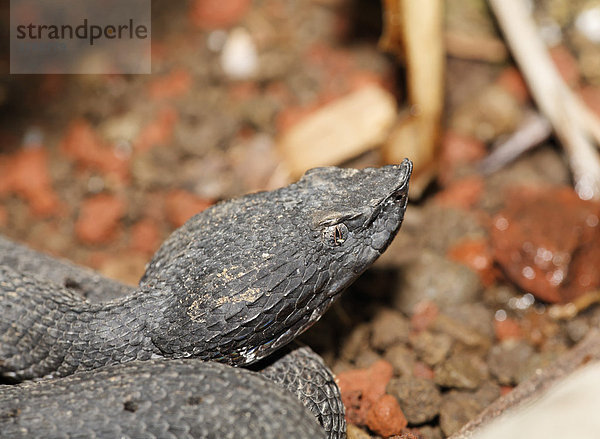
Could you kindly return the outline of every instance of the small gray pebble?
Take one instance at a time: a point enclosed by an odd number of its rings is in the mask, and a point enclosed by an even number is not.
[[[449,335],[442,333],[433,333],[429,331],[423,331],[410,337],[410,341],[419,359],[431,366],[438,364],[446,358],[452,346],[452,339]]]
[[[383,351],[390,346],[399,342],[406,342],[409,336],[410,326],[408,319],[398,311],[390,310],[380,310],[373,320],[372,325],[371,343],[372,347]]]
[[[429,421],[436,417],[440,411],[440,406],[442,399],[440,392],[436,385],[431,381],[423,378],[402,377],[392,379],[388,385],[386,391],[397,399],[402,410],[409,424],[416,425]]]
[[[534,355],[534,349],[524,341],[511,339],[503,342],[492,347],[488,356],[487,360],[490,371],[495,377],[500,385],[514,385],[518,383],[521,376],[523,365]]]
[[[489,375],[487,364],[478,356],[473,354],[461,353],[462,354],[452,356],[445,361],[439,364],[434,370],[434,379],[435,383],[443,387],[474,390],[478,388],[483,380],[487,379]]]
[[[412,376],[413,371],[416,358],[415,352],[402,344],[396,344],[387,349],[384,355],[384,359],[391,363],[394,369],[394,374],[397,376]]]
[[[467,392],[462,392],[453,390],[444,395],[440,410],[440,425],[443,432],[447,437],[458,431],[466,423],[480,413],[483,408],[476,398],[474,394]]]

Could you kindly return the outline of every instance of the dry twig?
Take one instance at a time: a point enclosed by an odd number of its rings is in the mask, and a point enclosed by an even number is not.
[[[494,149],[479,165],[479,169],[485,174],[490,174],[500,169],[518,157],[525,152],[531,149],[543,141],[550,136],[552,129],[548,119],[535,112],[529,112],[520,127],[507,139],[498,144]]]
[[[553,63],[543,42],[537,32],[535,24],[522,0],[489,0],[515,58],[518,63],[539,108],[549,120],[554,128],[556,134],[564,146],[568,155],[575,183],[575,190],[581,199],[600,199],[600,158],[591,140],[592,135],[600,143],[600,123],[568,87],[562,79]]]
[[[380,47],[395,54],[406,63],[408,85],[407,88],[410,110],[401,114],[400,119],[392,131],[383,147],[383,153],[386,161],[390,163],[398,163],[405,157],[410,157],[414,161],[415,173],[411,182],[411,196],[418,195],[427,184],[434,173],[435,151],[440,132],[440,126],[443,109],[445,58],[443,44],[443,9],[444,3],[440,0],[430,0],[422,2],[407,0],[384,0],[384,32],[380,40]]]

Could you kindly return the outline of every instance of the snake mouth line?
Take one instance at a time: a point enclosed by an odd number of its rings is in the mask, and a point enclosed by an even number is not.
[[[393,197],[402,198],[408,195],[408,191],[409,181],[412,174],[413,169],[413,165],[412,161],[407,158],[405,158],[400,165],[402,169],[403,173],[403,177],[400,185],[396,188],[392,194]]]

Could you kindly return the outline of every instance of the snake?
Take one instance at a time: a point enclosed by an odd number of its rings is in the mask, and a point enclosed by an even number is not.
[[[386,250],[401,226],[407,203],[412,164],[407,158],[401,164],[361,169],[326,167],[310,169],[296,182],[276,190],[259,192],[220,202],[196,215],[171,234],[150,260],[137,288],[130,290],[90,275],[83,282],[60,282],[36,269],[25,272],[17,256],[0,256],[0,379],[8,384],[0,385],[0,435],[8,431],[12,437],[344,437],[345,423],[323,416],[319,410],[340,396],[332,376],[320,358],[305,347],[281,355],[281,349],[316,322],[340,295]],[[94,301],[73,290],[83,285],[83,289],[115,287],[111,300]],[[343,418],[343,407],[334,414]],[[262,370],[249,370],[266,363]]]

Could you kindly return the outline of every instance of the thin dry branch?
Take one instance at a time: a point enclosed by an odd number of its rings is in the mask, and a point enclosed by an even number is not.
[[[479,169],[485,174],[489,174],[495,172],[514,160],[525,152],[539,144],[550,136],[552,129],[548,119],[538,113],[529,112],[525,117],[520,127],[509,137],[497,145],[494,149],[479,165]]]

